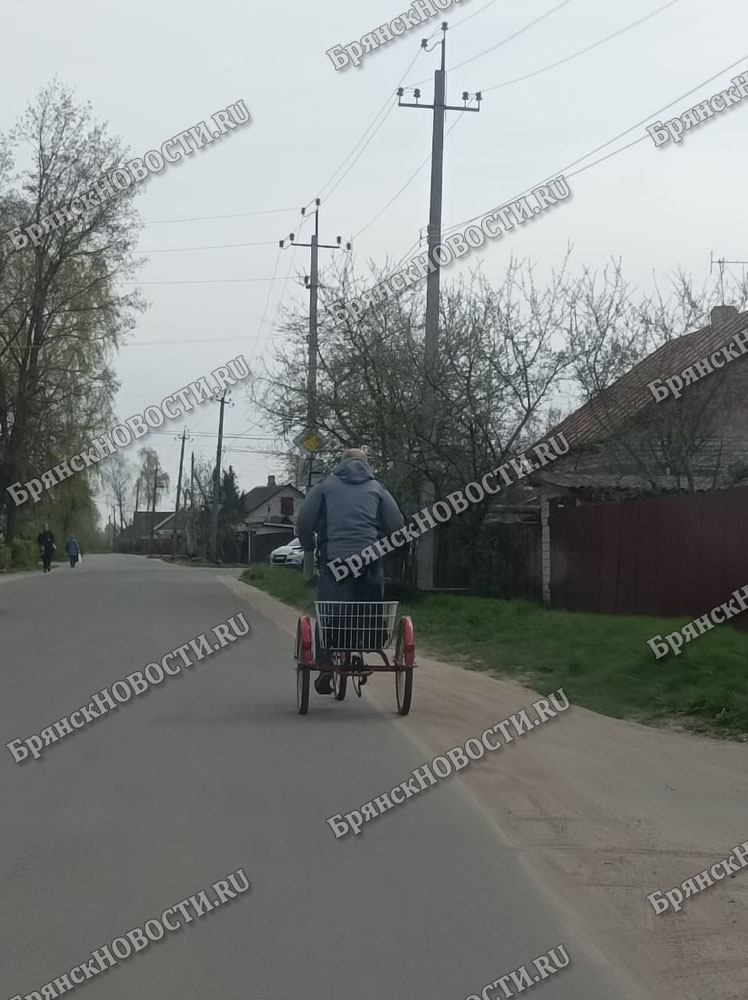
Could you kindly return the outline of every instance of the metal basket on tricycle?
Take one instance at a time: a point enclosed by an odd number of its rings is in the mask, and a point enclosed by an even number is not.
[[[407,715],[411,705],[415,652],[412,620],[405,615],[396,623],[398,602],[316,601],[316,620],[305,614],[298,620],[294,657],[296,664],[298,709],[300,714],[307,714],[309,702],[311,671],[330,672],[333,676],[333,692],[336,700],[344,701],[349,678],[358,697],[369,675],[380,672],[395,672],[397,708],[400,715]],[[395,653],[391,659],[386,650],[395,641]],[[368,661],[366,653],[374,654],[380,660]]]

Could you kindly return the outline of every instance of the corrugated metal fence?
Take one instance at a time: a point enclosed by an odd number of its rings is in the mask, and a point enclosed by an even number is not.
[[[748,488],[589,505],[572,506],[573,501],[551,501],[550,519],[551,561],[551,598],[553,607],[592,612],[699,617],[729,598],[732,591],[748,583]],[[734,620],[739,627],[748,628],[748,612]]]

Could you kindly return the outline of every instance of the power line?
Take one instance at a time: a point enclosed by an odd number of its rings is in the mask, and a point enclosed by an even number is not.
[[[293,269],[296,252],[295,246],[291,254],[289,268],[285,276],[284,281],[278,301],[276,309],[264,346],[270,338],[275,327],[277,320],[283,301],[290,276]],[[256,336],[252,351],[250,354],[250,362],[254,354],[254,350],[258,343],[265,312],[266,312],[273,286],[271,283],[270,289],[261,320],[260,327]],[[309,205],[305,205],[298,228],[298,233],[300,235],[310,216],[305,214]],[[280,254],[285,247],[280,247],[279,252],[276,258],[276,265],[275,272],[277,275],[277,269],[280,258]]]
[[[255,278],[227,279],[201,279],[179,280],[139,281],[125,281],[120,283],[124,285],[154,285],[177,284],[183,285],[202,284],[231,283],[243,283],[252,282],[273,281],[274,277],[257,277]]]
[[[132,342],[121,345],[122,348],[133,347],[167,346],[187,344],[211,344],[235,342],[246,342],[247,338],[245,334],[242,336],[214,338],[178,339],[156,341]]]
[[[212,245],[192,247],[184,247],[149,250],[144,249],[135,251],[140,254],[168,253],[177,252],[220,249],[244,247],[252,247],[272,245],[276,243],[273,239],[267,241],[238,243],[219,245]]]
[[[395,106],[393,100],[394,95],[390,94],[385,101],[351,151],[321,188],[319,197],[328,200],[333,192],[352,169],[366,148],[383,125]],[[325,190],[338,173],[344,168],[346,163],[355,155],[355,159],[336,182],[332,188],[325,194]],[[397,86],[401,84],[414,65],[423,49],[419,48],[403,74]],[[376,124],[383,112],[385,116]],[[369,135],[373,127],[374,131]],[[362,148],[358,151],[362,143]]]
[[[479,9],[451,26],[450,30],[453,31],[480,14],[497,2],[497,0],[489,0],[489,2]]]
[[[720,76],[737,66],[748,58],[748,52],[699,83],[667,104],[656,110],[610,139],[598,145],[587,153],[551,174],[546,174],[544,179],[564,174],[573,167],[589,158],[595,154],[680,102]],[[617,149],[569,175],[574,176],[593,166],[605,161],[637,144],[649,136],[645,136]],[[483,212],[457,224],[445,227],[444,234],[448,235],[461,229],[490,213]],[[421,239],[421,235],[401,257],[395,267],[395,271],[399,270],[419,246]],[[529,187],[511,199],[505,200],[502,204],[515,200],[539,186],[536,184]]]
[[[195,217],[164,220],[149,220],[145,221],[144,225],[168,224],[219,219],[226,219],[268,214],[287,213],[298,210],[295,208],[280,208],[278,209],[253,211],[241,213],[235,213],[224,215],[215,215],[203,217]]]
[[[515,32],[489,48],[467,59],[453,67],[452,70],[457,69],[495,50],[511,41],[550,16],[562,7],[571,2],[571,0],[561,0],[561,2]],[[426,78],[411,86],[419,86],[430,81]]]
[[[431,154],[429,154],[390,200],[384,206],[380,211],[367,222],[365,226],[354,235],[356,239],[367,229],[397,200],[431,159]],[[448,137],[451,132],[462,118],[462,116],[458,116],[447,131],[445,138]],[[472,99],[469,103],[472,103]]]
[[[679,103],[704,86],[735,67],[748,58],[748,53],[742,56],[667,104],[652,112],[636,123],[605,142],[600,144],[587,153],[551,174],[545,174],[546,178],[564,174],[570,169],[616,141],[673,106]],[[456,231],[488,214],[484,212],[453,226],[446,227],[448,232]],[[629,143],[594,162],[599,163],[629,148],[636,143]],[[535,184],[525,189],[523,195],[539,185]],[[639,142],[650,137],[646,135],[635,141]],[[580,168],[576,173],[582,172]]]
[[[668,8],[682,0],[669,0],[669,2],[652,12],[594,43],[583,48],[562,59],[522,76],[483,89],[483,92],[499,89],[530,79],[566,63],[598,47],[649,20]]]
[[[227,440],[253,440],[264,441],[262,440],[272,441],[277,440],[275,436],[268,435],[224,434],[223,437]],[[207,431],[203,432],[196,431],[191,432],[192,436],[197,438],[202,437],[215,439],[215,433]],[[153,434],[164,435],[173,437],[173,431],[154,431],[148,432]]]
[[[269,305],[278,270],[282,249],[280,245],[277,251],[273,274],[273,280],[269,287],[265,304],[260,319],[259,326],[249,353],[249,358],[248,365],[252,361],[255,349],[259,340],[265,320],[265,315]],[[270,332],[272,336],[272,327]]]

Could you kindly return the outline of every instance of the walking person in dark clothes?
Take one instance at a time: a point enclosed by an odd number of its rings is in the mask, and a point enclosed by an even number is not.
[[[71,568],[75,568],[80,555],[80,549],[77,541],[74,535],[72,533],[68,538],[65,548],[69,559]]]
[[[37,541],[40,547],[43,564],[43,572],[47,572],[51,571],[51,565],[52,555],[56,548],[54,536],[49,527],[49,523],[45,523],[42,530],[37,537]]]
[[[384,600],[384,567],[381,559],[367,565],[358,579],[350,575],[338,582],[326,563],[331,560],[357,554],[380,539],[403,527],[404,519],[393,497],[375,478],[363,451],[359,449],[348,449],[342,453],[342,460],[329,476],[310,490],[300,508],[297,523],[297,535],[305,552],[314,551],[314,534],[316,530],[319,559],[319,575],[317,597],[318,601],[377,602]],[[315,682],[315,688],[319,694],[332,693],[332,673],[321,672]]]

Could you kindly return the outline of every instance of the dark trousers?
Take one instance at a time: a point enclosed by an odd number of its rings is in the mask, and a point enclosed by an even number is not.
[[[375,604],[383,600],[385,582],[383,565],[380,559],[363,568],[361,575],[357,578],[351,574],[338,582],[324,561],[320,563],[317,597],[317,601],[353,602],[341,606],[333,616],[326,616],[320,637],[320,647],[351,649],[379,648],[384,644],[385,632],[382,626],[382,609],[378,607],[362,607],[360,602],[371,602]],[[354,614],[357,624],[355,628],[351,628]]]
[[[53,553],[51,549],[44,548],[42,552],[43,567],[43,571],[50,571],[51,567],[52,555]]]
[[[384,566],[380,559],[363,568],[361,576],[356,578],[350,573],[345,579],[337,581],[325,562],[320,563],[319,575],[317,591],[317,601],[383,601],[385,580],[384,575]]]
[[[75,568],[75,567],[77,563],[77,556],[72,554],[69,558],[71,568]]]

